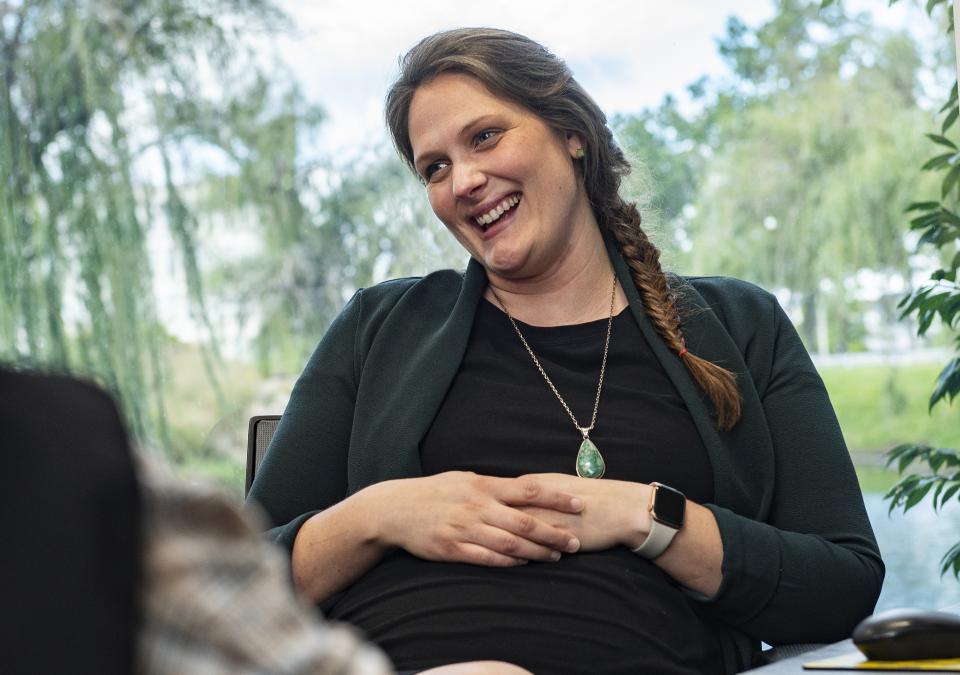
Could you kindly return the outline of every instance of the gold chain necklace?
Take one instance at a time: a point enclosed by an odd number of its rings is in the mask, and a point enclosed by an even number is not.
[[[491,284],[490,289],[540,373],[571,419],[583,438],[578,452],[575,466],[577,475],[581,477],[600,479],[605,473],[605,462],[599,450],[589,437],[589,434],[595,427],[607,360],[610,340],[617,282],[617,277],[614,273],[607,330],[599,380],[590,425],[586,427],[581,426],[543,367],[500,297]]]

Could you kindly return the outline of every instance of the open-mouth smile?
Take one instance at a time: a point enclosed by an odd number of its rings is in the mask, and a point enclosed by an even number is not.
[[[497,205],[489,211],[473,218],[474,222],[485,232],[498,221],[520,203],[521,199],[521,193],[514,193],[504,199]]]

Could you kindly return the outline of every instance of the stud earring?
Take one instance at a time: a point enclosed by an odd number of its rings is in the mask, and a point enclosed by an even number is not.
[[[584,148],[580,147],[576,149],[575,154],[575,158],[578,159],[582,159],[585,157],[585,153]]]

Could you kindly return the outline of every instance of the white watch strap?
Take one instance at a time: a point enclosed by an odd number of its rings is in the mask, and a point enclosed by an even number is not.
[[[653,560],[663,553],[672,541],[678,530],[656,520],[651,517],[651,527],[648,536],[640,546],[633,550],[633,552],[645,558]]]

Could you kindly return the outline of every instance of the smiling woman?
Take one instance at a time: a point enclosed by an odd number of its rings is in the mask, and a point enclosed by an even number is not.
[[[795,331],[771,294],[736,279],[668,277],[635,209],[618,194],[629,167],[598,107],[557,57],[526,37],[495,29],[460,29],[429,36],[408,53],[386,103],[388,120],[398,151],[422,179],[432,209],[472,258],[466,272],[443,271],[359,290],[319,345],[299,380],[250,493],[272,521],[271,535],[291,551],[294,581],[332,617],[358,626],[404,670],[479,668],[484,672],[605,673],[732,673],[747,667],[761,640],[771,643],[839,640],[874,607],[884,572],[848,454],[825,390]]]

